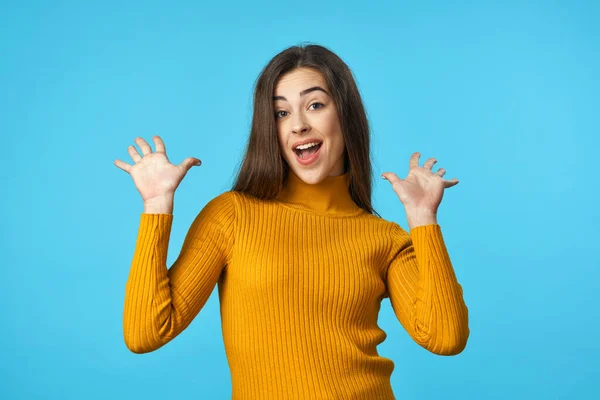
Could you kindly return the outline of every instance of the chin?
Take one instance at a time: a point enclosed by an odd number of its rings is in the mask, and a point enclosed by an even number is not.
[[[306,183],[309,184],[316,184],[320,182],[325,179],[329,174],[321,168],[315,168],[317,169],[294,171],[296,175]]]

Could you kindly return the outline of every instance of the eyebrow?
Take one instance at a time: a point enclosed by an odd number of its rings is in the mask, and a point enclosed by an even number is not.
[[[304,90],[300,92],[300,97],[301,97],[311,92],[318,90],[323,92],[330,96],[328,92],[326,90],[319,86],[315,86]],[[280,100],[288,101],[287,100],[284,96],[283,96],[273,96],[273,101]]]

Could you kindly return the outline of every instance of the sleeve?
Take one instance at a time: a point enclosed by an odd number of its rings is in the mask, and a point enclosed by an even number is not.
[[[468,325],[468,309],[464,301],[462,287],[457,280],[438,224],[423,225],[412,229],[409,234],[397,224],[393,223],[392,235],[394,246],[386,277],[386,293],[383,297],[389,297],[394,313],[399,321],[415,342],[432,353],[440,355],[455,355],[465,349],[470,332]]]
[[[146,353],[158,349],[174,338],[188,326],[206,303],[230,257],[235,239],[236,215],[234,192],[225,192],[209,201],[195,218],[184,240],[181,252],[169,270],[166,264],[170,234],[173,218],[173,214],[141,214],[136,245],[126,286],[123,320],[123,332],[126,345],[133,353]]]

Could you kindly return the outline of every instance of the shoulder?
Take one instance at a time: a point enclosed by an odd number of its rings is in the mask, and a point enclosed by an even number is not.
[[[231,205],[236,205],[239,201],[238,199],[239,193],[234,191],[226,191],[216,196],[210,200],[208,204],[215,204],[220,206]]]
[[[248,208],[255,208],[264,205],[265,201],[254,197],[246,193],[232,190],[223,192],[210,200],[205,207],[212,211],[218,211],[222,214],[243,215]]]
[[[396,254],[412,244],[412,240],[410,234],[397,223],[393,221],[391,221],[375,216],[372,217],[374,223],[378,224],[378,230],[383,239],[386,243],[392,257]]]
[[[409,233],[401,227],[398,223],[391,221],[385,219],[376,215],[365,213],[361,217],[367,220],[371,224],[375,225],[382,232],[387,236],[398,238],[408,237]]]
[[[216,219],[227,220],[235,219],[237,214],[238,202],[237,193],[232,191],[227,191],[216,196],[209,200],[199,213],[199,217],[204,215],[212,217]]]

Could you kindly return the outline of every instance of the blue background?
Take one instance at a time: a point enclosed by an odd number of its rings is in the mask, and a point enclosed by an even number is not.
[[[537,1],[380,3],[350,2],[177,2],[48,2],[2,1],[0,8],[0,115],[2,192],[1,362],[0,397],[8,399],[230,399],[231,381],[221,335],[217,290],[194,321],[175,341],[152,353],[137,356],[125,347],[122,331],[124,292],[143,204],[130,176],[112,164],[116,158],[132,164],[126,149],[138,135],[150,142],[155,133],[164,139],[170,160],[176,164],[193,155],[204,163],[191,169],[177,191],[168,263],[174,262],[191,221],[208,201],[231,187],[250,130],[253,82],[269,59],[288,46],[308,42],[327,46],[345,60],[355,74],[372,125],[375,210],[408,230],[404,209],[388,182],[378,178],[383,171],[406,177],[412,152],[421,151],[420,165],[431,156],[460,183],[446,191],[437,216],[470,313],[471,335],[466,350],[454,357],[435,356],[414,343],[395,318],[388,299],[384,301],[378,324],[389,334],[378,353],[395,361],[392,383],[397,399],[591,399],[598,391],[591,378],[600,358],[598,169],[600,92],[600,2]]]

